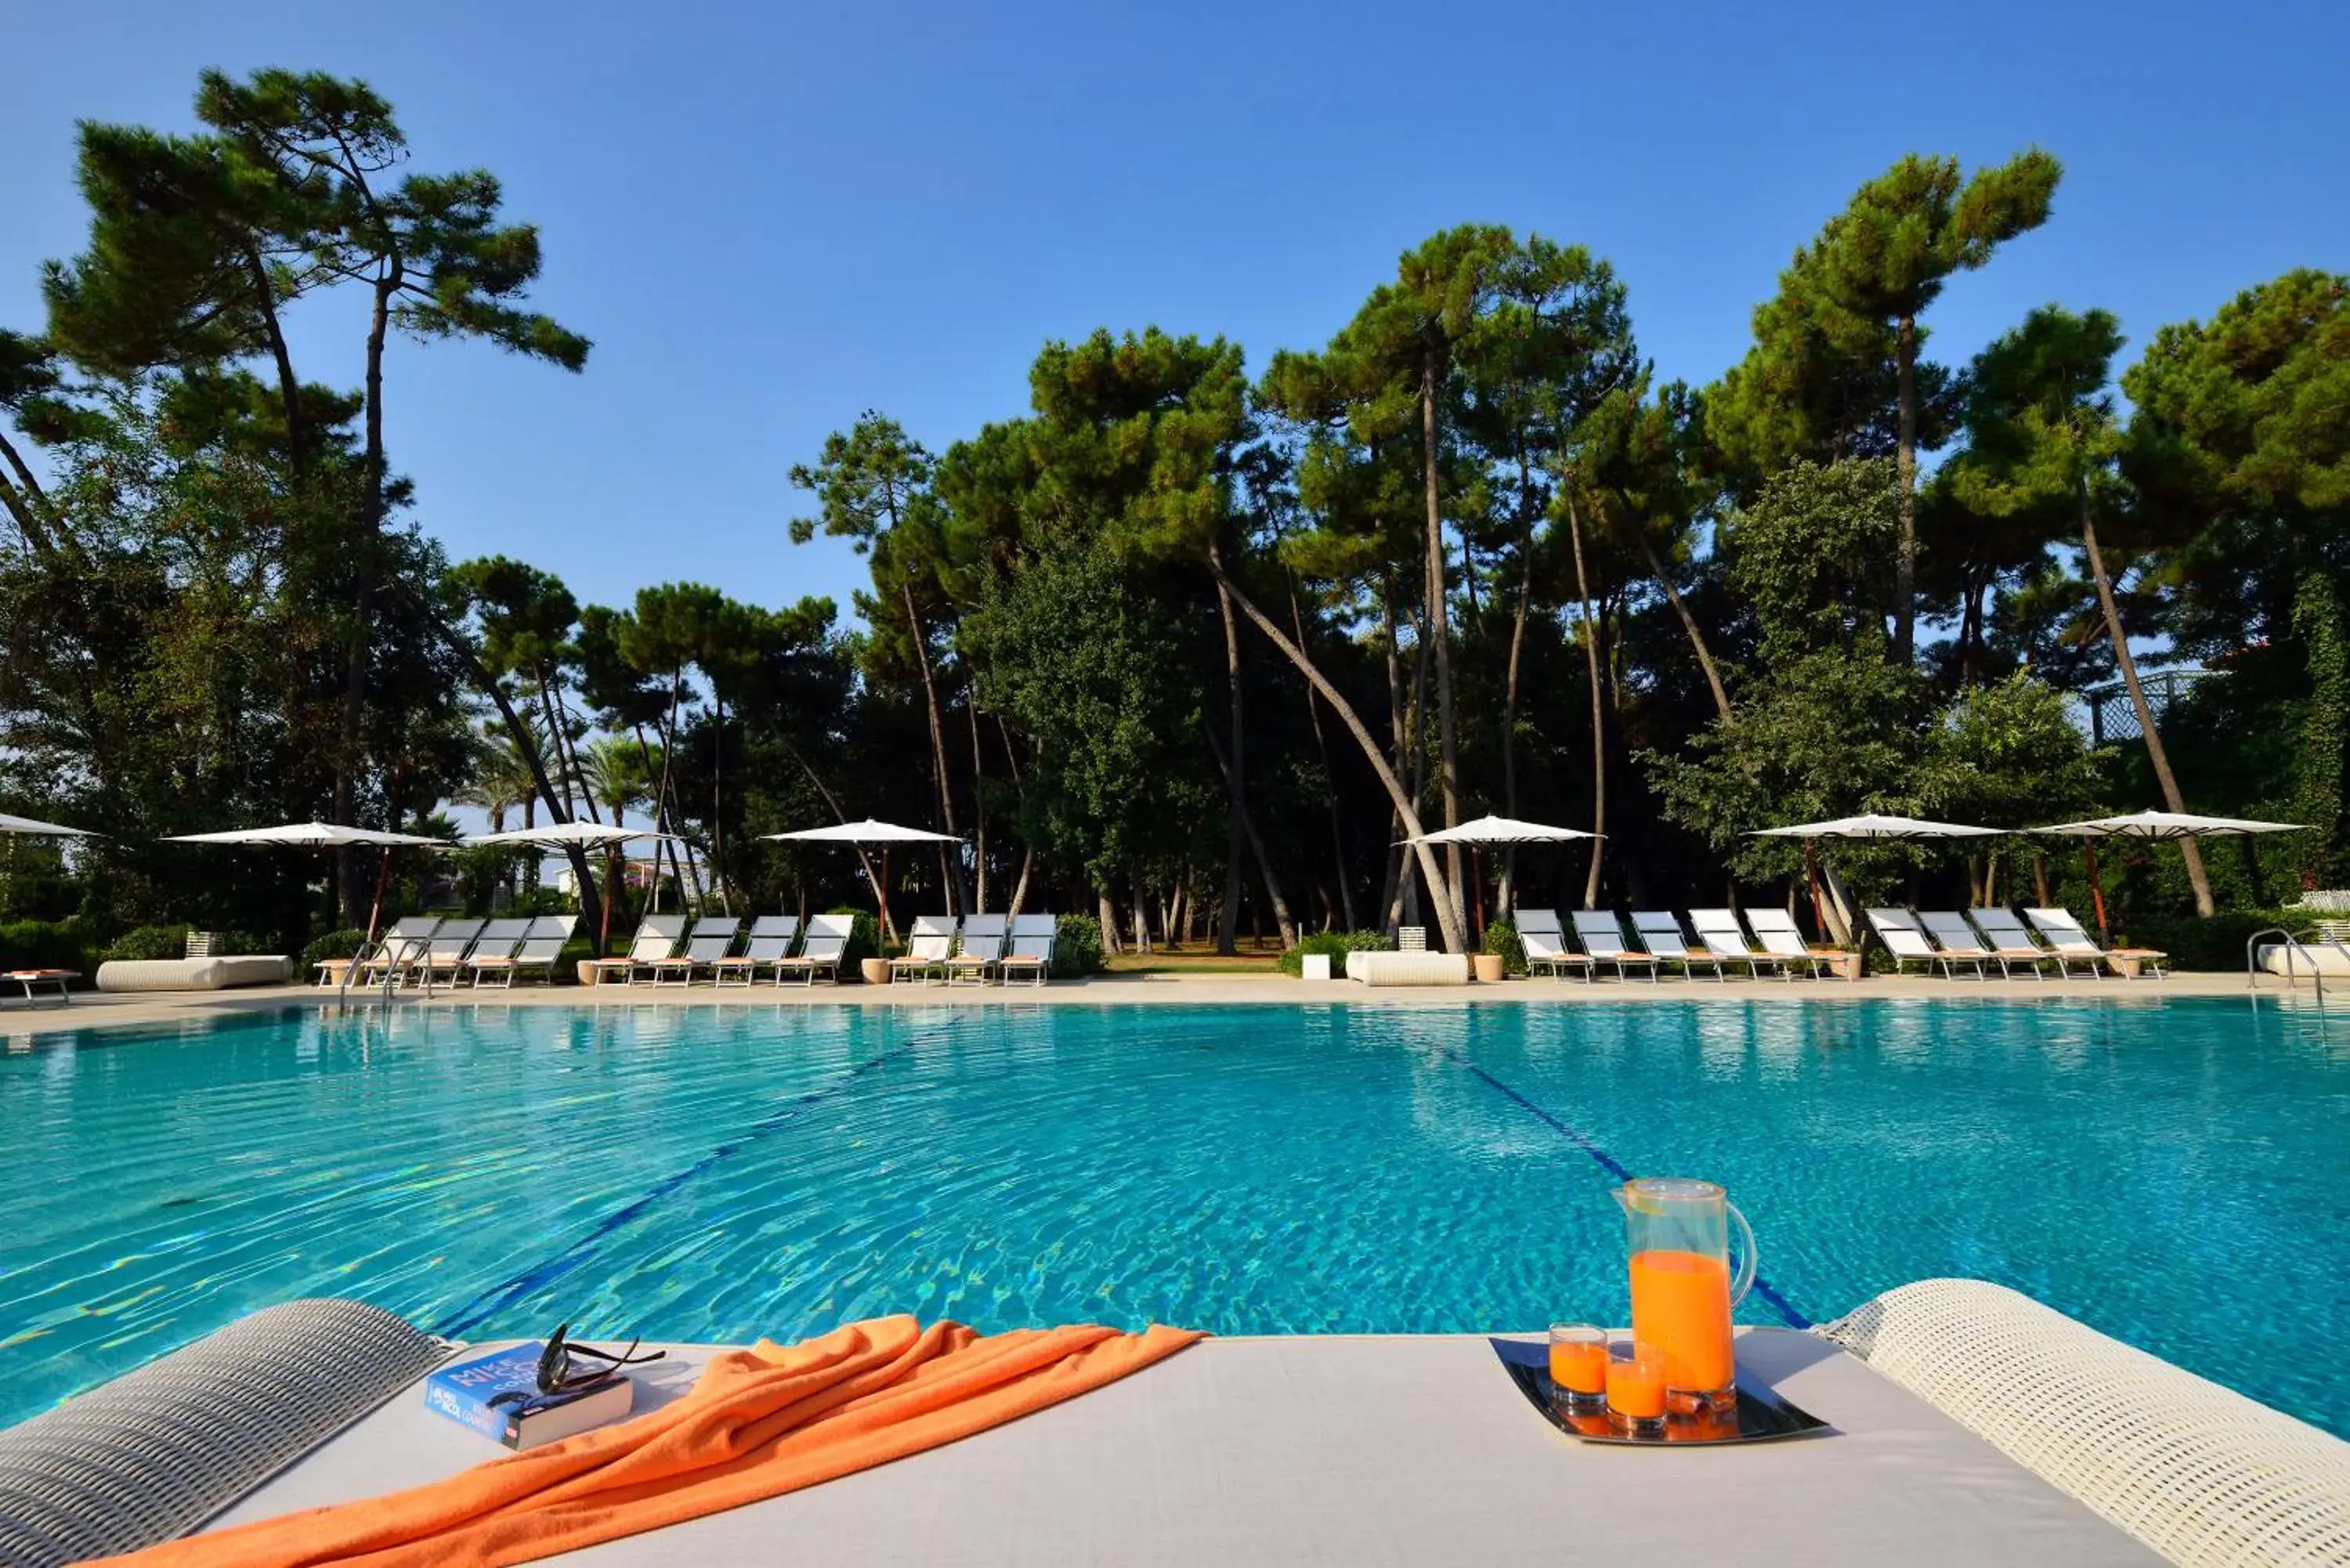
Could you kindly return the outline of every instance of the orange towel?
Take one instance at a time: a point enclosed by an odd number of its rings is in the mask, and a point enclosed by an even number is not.
[[[952,1322],[921,1328],[910,1315],[858,1322],[795,1347],[765,1343],[714,1357],[687,1397],[628,1421],[505,1458],[405,1492],[284,1516],[105,1561],[147,1568],[305,1568],[320,1564],[477,1568],[523,1563],[757,1501],[942,1445],[1114,1381],[1195,1343],[1199,1333],[1156,1326],[1135,1335],[1091,1324],[983,1336]]]

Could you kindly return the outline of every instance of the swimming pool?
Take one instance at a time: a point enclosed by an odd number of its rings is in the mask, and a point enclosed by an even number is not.
[[[1797,1001],[1762,998],[1522,1007],[947,1007],[411,1006],[337,1018],[295,1010],[173,1029],[54,1035],[0,1057],[0,1424],[18,1418],[266,1303],[304,1294],[356,1295],[452,1335],[532,1335],[567,1319],[593,1334],[712,1342],[792,1336],[889,1310],[958,1317],[984,1330],[1046,1321],[1173,1322],[1226,1333],[1490,1330],[1627,1314],[1619,1222],[1607,1191],[1626,1170],[1721,1179],[1753,1220],[1765,1282],[1740,1313],[1749,1322],[1822,1320],[1890,1285],[1939,1273],[1991,1278],[2339,1433],[2350,1426],[2331,1388],[2330,1360],[2350,1330],[2350,1027],[2303,1010],[2137,994],[2110,1000]]]

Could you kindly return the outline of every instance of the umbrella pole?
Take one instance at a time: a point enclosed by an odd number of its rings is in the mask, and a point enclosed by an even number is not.
[[[1828,925],[1825,918],[1821,881],[1814,841],[1806,838],[1804,842],[1804,853],[1810,895],[1814,911],[1815,930],[1820,940],[1825,941],[1829,936]]]
[[[371,946],[375,941],[389,880],[390,846],[380,848],[379,875],[369,915],[366,940]]]
[[[889,916],[886,888],[889,874],[889,850],[885,845],[881,852],[881,870],[878,878],[874,878],[873,883],[882,932],[886,933],[893,929]],[[868,864],[868,877],[872,875]]]
[[[2103,898],[2099,868],[2094,843],[2085,839],[2084,844],[2085,865],[2091,883],[2094,910],[2098,928],[2101,945],[2109,946],[2108,923],[2105,901]]]

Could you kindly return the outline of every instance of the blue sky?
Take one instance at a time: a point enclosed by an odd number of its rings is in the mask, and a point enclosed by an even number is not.
[[[619,600],[646,581],[694,577],[761,603],[849,591],[863,570],[840,544],[789,545],[787,467],[868,406],[892,412],[934,449],[1025,406],[1024,369],[1045,338],[1149,326],[1235,338],[1260,368],[1274,348],[1322,343],[1409,246],[1442,226],[1479,219],[1588,244],[1618,266],[1644,348],[1667,376],[1710,379],[1743,352],[1750,313],[1787,258],[1861,182],[1907,150],[1955,153],[1970,165],[2043,144],[2067,164],[2054,221],[1951,288],[1932,319],[1939,353],[1959,358],[2042,301],[2114,308],[2135,340],[2297,264],[2350,268],[2350,161],[2343,158],[2340,64],[2350,50],[2350,6],[1972,5],[1943,13],[1819,5],[504,5],[295,7],[90,3],[26,8],[11,20],[0,121],[0,324],[37,326],[37,262],[78,249],[84,221],[70,181],[73,121],[81,116],[185,129],[197,70],[283,65],[364,76],[396,104],[421,169],[486,165],[504,180],[512,213],[542,224],[548,264],[538,303],[598,344],[579,378],[467,345],[400,346],[389,372],[392,459],[420,482],[420,516],[456,556],[501,550],[557,571],[587,599]],[[353,307],[322,304],[295,322],[297,357],[311,379],[355,382],[363,326]]]

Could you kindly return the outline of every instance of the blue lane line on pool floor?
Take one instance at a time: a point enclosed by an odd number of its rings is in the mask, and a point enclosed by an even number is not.
[[[856,1064],[846,1075],[821,1088],[810,1091],[751,1125],[737,1138],[715,1147],[691,1165],[675,1171],[625,1205],[606,1214],[585,1234],[556,1253],[502,1282],[477,1294],[437,1329],[441,1337],[455,1339],[529,1295],[577,1272],[612,1234],[681,1188],[738,1152],[795,1122],[818,1106],[846,1092],[871,1073],[907,1057],[921,1041],[912,1041]]]
[[[1603,1147],[1576,1127],[1548,1110],[1457,1051],[1447,1049],[1451,1060],[1554,1130],[1571,1140],[1605,1170],[1618,1180],[1633,1180],[1632,1172]],[[1809,1329],[1814,1324],[1757,1271],[1751,1288],[1794,1329]]]

